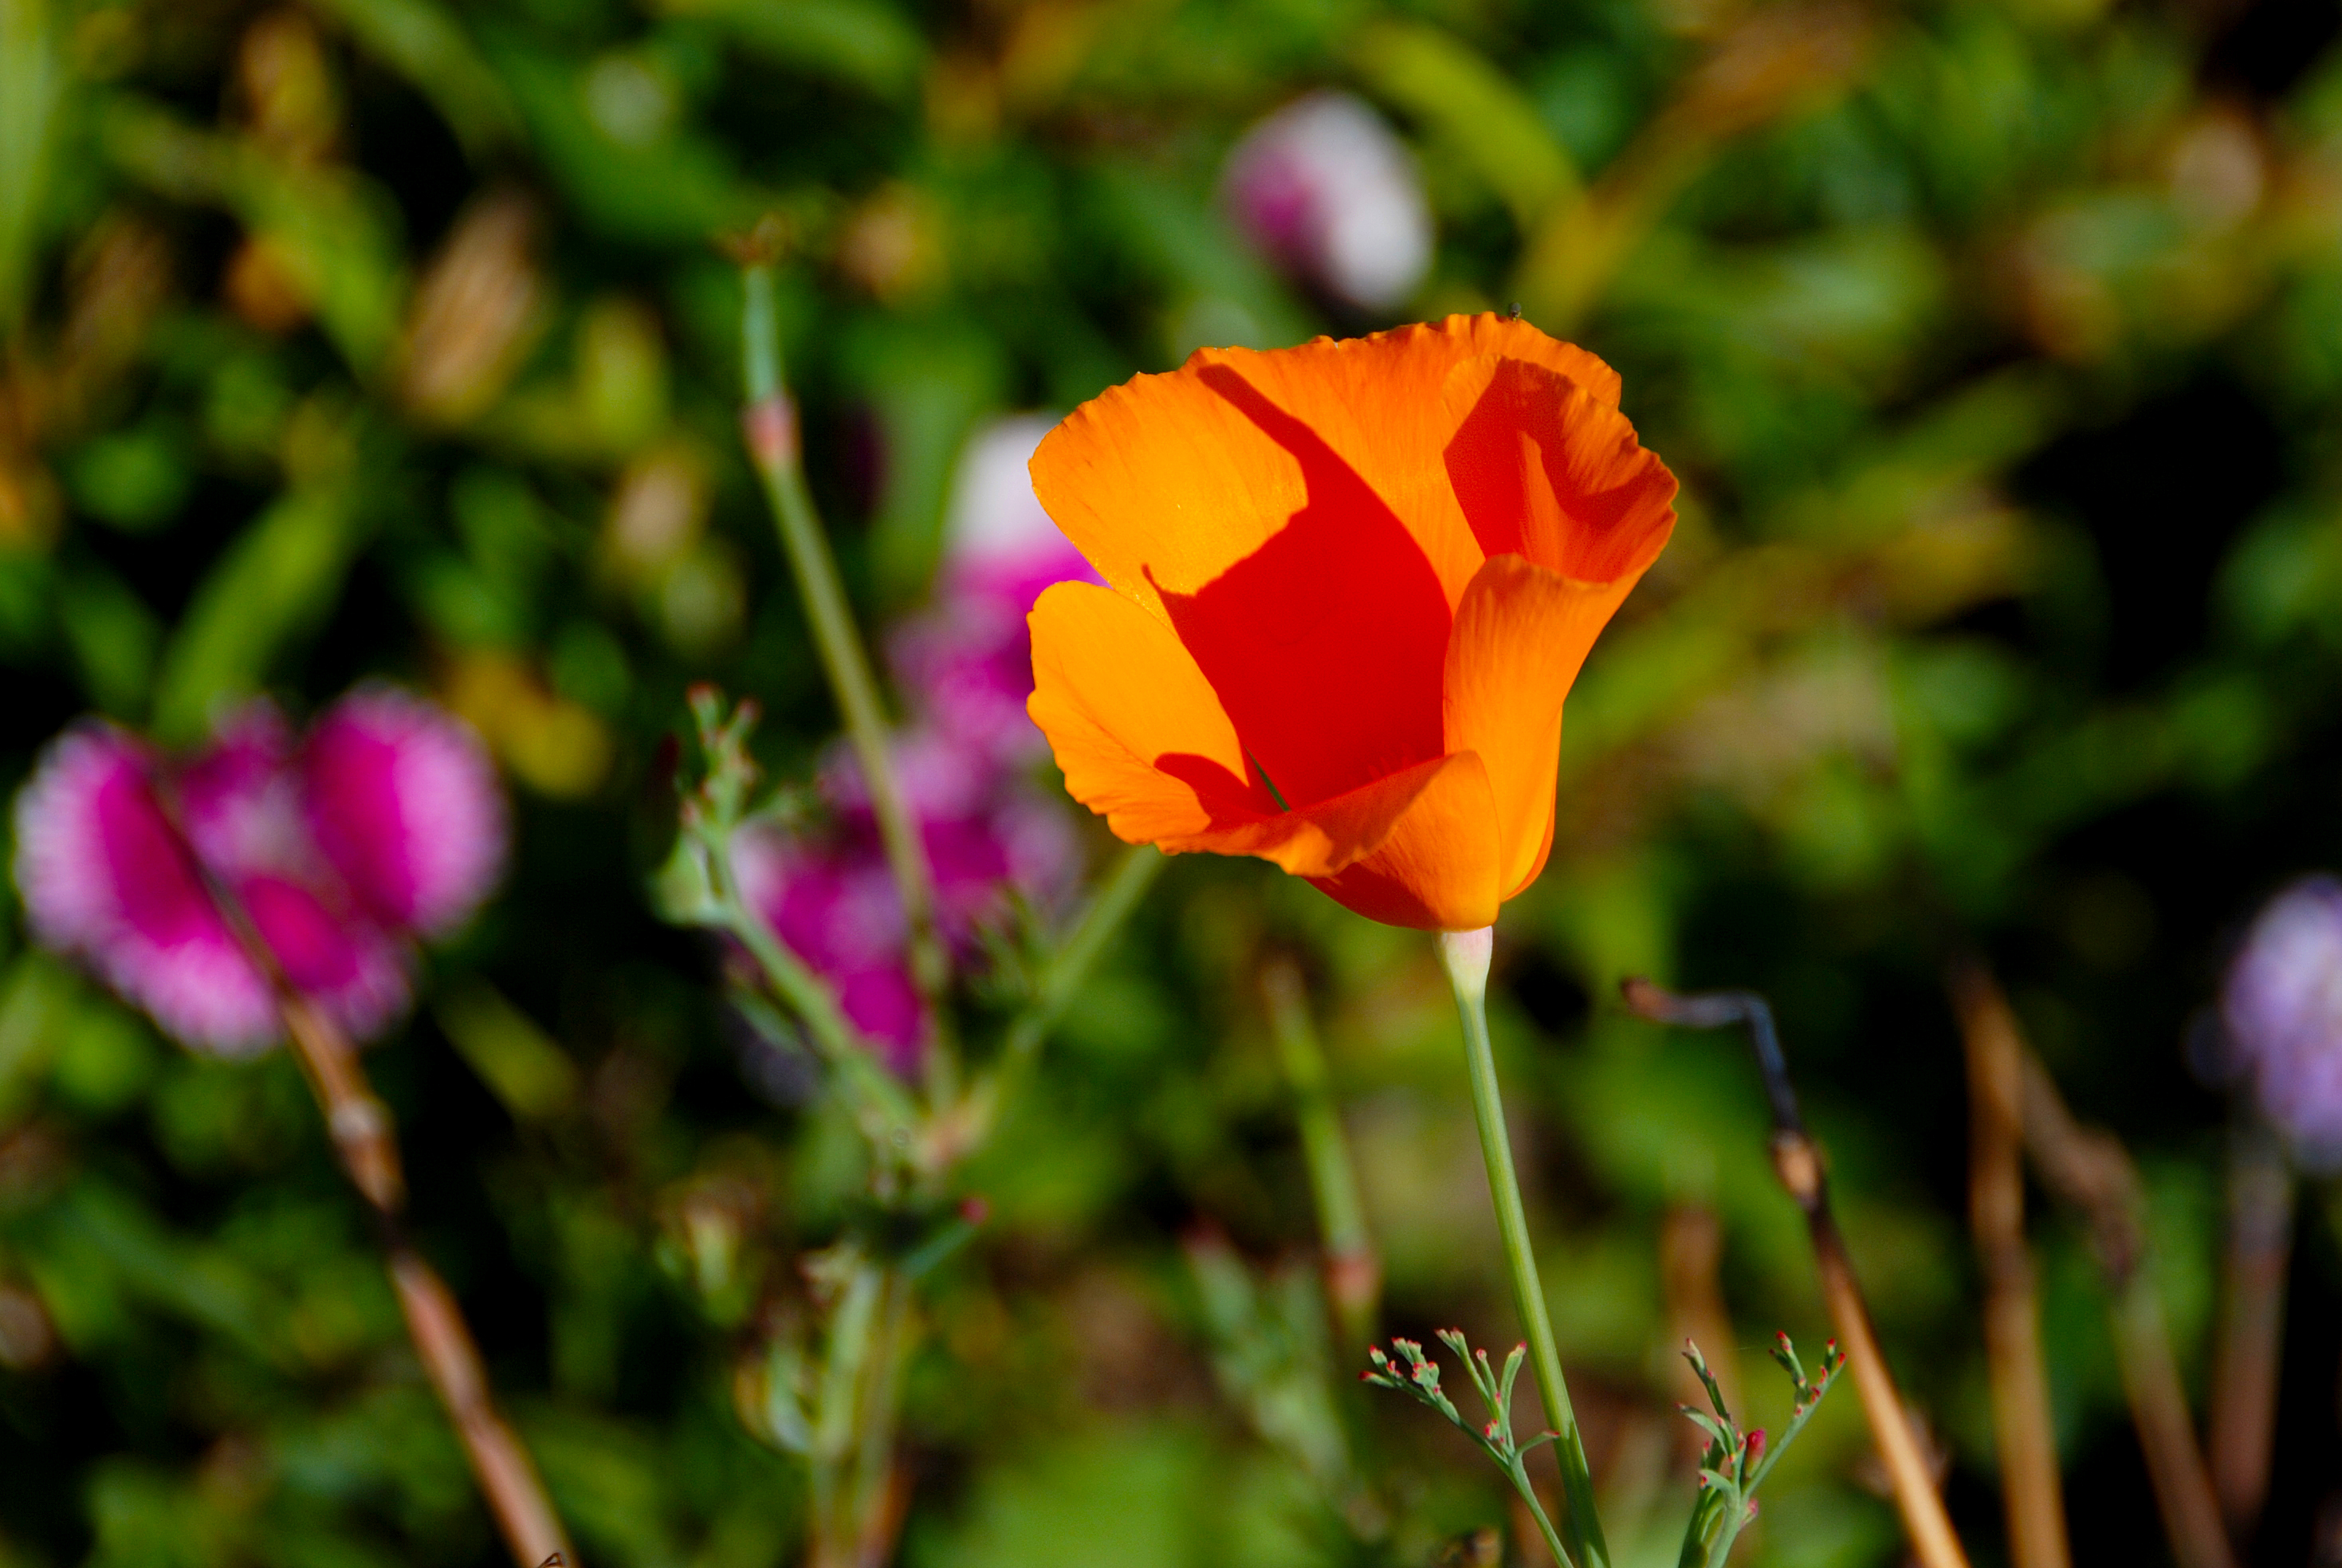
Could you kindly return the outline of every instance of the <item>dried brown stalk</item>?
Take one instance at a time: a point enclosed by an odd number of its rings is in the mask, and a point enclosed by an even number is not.
[[[384,1238],[388,1270],[415,1350],[459,1436],[481,1491],[517,1564],[529,1568],[555,1560],[574,1563],[574,1553],[525,1448],[495,1407],[475,1343],[453,1293],[405,1233],[403,1170],[387,1109],[372,1092],[351,1043],[277,974],[280,1010],[297,1059],[318,1102],[346,1173],[374,1210]]]
[[[1985,1331],[2007,1528],[2013,1568],[2067,1568],[2070,1555],[2040,1339],[2032,1258],[2025,1236],[2023,1166],[2023,1044],[2007,1000],[1990,974],[1977,964],[1956,967],[1949,980],[1965,1044],[1970,1091],[1970,1220],[1986,1292]]]
[[[2293,1174],[2272,1131],[2256,1119],[2242,1119],[2233,1134],[2229,1164],[2227,1240],[2223,1266],[2222,1318],[2212,1381],[2207,1427],[2213,1491],[2233,1541],[2241,1553],[2255,1530],[2268,1490],[2282,1347],[2283,1317],[2293,1218]]]
[[[2023,1064],[2023,1124],[2027,1148],[2046,1187],[2082,1213],[2113,1296],[2111,1311],[2118,1363],[2138,1438],[2175,1560],[2181,1568],[2236,1568],[2197,1439],[2157,1293],[2143,1262],[2142,1198],[2137,1174],[2124,1147],[2109,1134],[2077,1123],[2041,1063],[2028,1052]]]
[[[1875,1332],[1862,1292],[1830,1206],[1821,1150],[1807,1132],[1777,1042],[1768,1004],[1753,992],[1723,992],[1680,997],[1640,977],[1627,979],[1621,987],[1628,1007],[1646,1018],[1696,1028],[1746,1024],[1763,1075],[1775,1129],[1770,1146],[1776,1175],[1806,1217],[1826,1306],[1855,1380],[1911,1547],[1924,1568],[1967,1568],[1967,1560],[1955,1533]]]
[[[405,1184],[389,1110],[373,1092],[353,1044],[291,984],[235,894],[205,872],[181,834],[181,850],[204,880],[215,904],[250,961],[270,984],[295,1058],[312,1089],[345,1171],[375,1213],[392,1280],[414,1346],[456,1431],[482,1493],[519,1568],[541,1568],[547,1563],[575,1563],[575,1555],[526,1449],[494,1406],[475,1343],[455,1299],[437,1273],[414,1246],[405,1229]],[[179,832],[175,799],[165,788],[157,791],[175,832]]]

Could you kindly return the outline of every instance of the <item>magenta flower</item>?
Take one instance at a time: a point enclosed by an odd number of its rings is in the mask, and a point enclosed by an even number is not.
[[[1239,229],[1283,268],[1308,284],[1364,310],[1387,310],[1405,302],[1420,284],[1432,260],[1433,235],[1430,217],[1408,151],[1368,105],[1348,94],[1320,90],[1288,105],[1249,130],[1230,155],[1223,183],[1224,202]]]
[[[2231,1072],[2249,1077],[2260,1108],[2307,1167],[2324,1173],[2342,1168],[2342,882],[2320,874],[2297,881],[2273,898],[2256,919],[2227,974],[2221,1006]]]
[[[502,871],[506,836],[504,800],[485,750],[469,729],[438,707],[393,687],[369,685],[345,696],[314,726],[300,761],[308,821],[319,848],[364,908],[387,927],[428,935],[442,935],[462,924],[484,899]]]
[[[956,746],[1003,768],[1026,766],[1046,754],[1046,742],[1026,711],[1033,683],[1027,615],[1043,589],[1058,581],[1099,581],[1093,568],[1065,537],[1037,502],[1026,465],[1040,440],[1057,423],[1051,414],[1029,414],[997,420],[972,435],[956,472],[946,526],[945,554],[931,609],[904,624],[889,640],[890,661],[903,687],[915,695],[928,722]]]
[[[234,899],[288,981],[356,1038],[379,1034],[409,1004],[410,939],[457,924],[485,894],[503,858],[504,806],[492,773],[466,730],[434,707],[381,687],[346,696],[300,744],[274,707],[256,704],[230,717],[202,753],[175,764],[109,724],[79,724],[51,744],[16,803],[16,877],[36,938],[54,949],[79,956],[174,1037],[223,1055],[248,1055],[275,1040],[279,1029],[269,983],[247,955],[211,892],[215,885]]]
[[[909,973],[906,917],[858,772],[841,748],[824,769],[818,784],[830,814],[819,825],[800,831],[764,824],[743,832],[734,854],[743,896],[796,956],[830,983],[847,1018],[879,1048],[889,1068],[906,1076],[915,1071],[930,1025]],[[895,756],[898,779],[920,830],[934,876],[941,933],[965,958],[977,952],[985,926],[1006,916],[1012,893],[1046,910],[1060,904],[1070,888],[1078,856],[1066,814],[1007,774],[928,729],[899,739]]]

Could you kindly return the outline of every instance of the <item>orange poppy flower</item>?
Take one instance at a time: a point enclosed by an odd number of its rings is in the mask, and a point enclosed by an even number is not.
[[[1049,587],[1031,614],[1036,688],[1029,704],[1073,794],[1129,843],[1266,857],[1371,919],[1428,930],[1476,930],[1539,874],[1551,846],[1563,702],[1592,642],[1670,535],[1676,482],[1618,411],[1619,376],[1596,356],[1517,321],[1485,315],[1274,352],[1200,350],[1176,373],[1139,376],[1081,406],[1044,440],[1030,465],[1039,499],[1111,587],[1069,582]]]

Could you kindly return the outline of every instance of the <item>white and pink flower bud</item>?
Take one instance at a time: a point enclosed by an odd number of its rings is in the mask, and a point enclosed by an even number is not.
[[[1411,298],[1430,266],[1434,240],[1431,218],[1408,150],[1370,106],[1351,95],[1328,90],[1311,94],[1280,109],[1247,131],[1230,155],[1223,181],[1224,203],[1239,229],[1279,265],[1306,284],[1361,309],[1382,312]]]

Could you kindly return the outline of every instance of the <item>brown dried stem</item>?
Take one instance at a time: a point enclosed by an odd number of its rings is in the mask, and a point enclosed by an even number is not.
[[[2245,1550],[2256,1527],[2268,1490],[2282,1347],[2283,1318],[2293,1218],[2293,1176],[2283,1152],[2268,1126],[2249,1115],[2240,1116],[2232,1137],[2229,1165],[2227,1236],[2223,1266],[2222,1318],[2211,1386],[2207,1429],[2214,1493],[2237,1551]]]
[[[1758,994],[1742,990],[1678,996],[1646,979],[1629,977],[1621,987],[1628,1007],[1645,1018],[1693,1028],[1746,1024],[1760,1067],[1775,1127],[1770,1146],[1776,1175],[1806,1217],[1824,1300],[1860,1395],[1911,1546],[1924,1568],[1967,1568],[1967,1560],[1952,1527],[1875,1332],[1864,1296],[1829,1203],[1822,1153],[1805,1127],[1776,1034],[1769,1006]]]
[[[2181,1568],[2236,1568],[2196,1436],[2158,1294],[2146,1268],[2141,1193],[2136,1171],[2123,1145],[2112,1134],[2077,1123],[2039,1060],[2027,1052],[2024,1060],[2023,1124],[2027,1151],[2045,1186],[2080,1213],[2092,1232],[2093,1243],[2114,1298],[2110,1307],[2119,1366],[2134,1423],[2175,1560]]]
[[[1970,1220],[1986,1292],[1984,1323],[2005,1511],[2012,1568],[2068,1568],[2070,1554],[2038,1324],[2033,1263],[2025,1235],[2023,1156],[2023,1045],[2013,1014],[1992,975],[1977,964],[1956,966],[1949,984],[1963,1034],[1970,1090]]]
[[[176,804],[166,786],[156,791],[188,864],[202,878],[217,909],[251,962],[270,984],[295,1058],[316,1100],[345,1171],[375,1213],[389,1273],[415,1351],[451,1419],[485,1501],[519,1568],[575,1562],[572,1549],[526,1449],[495,1407],[475,1340],[451,1291],[405,1233],[403,1167],[388,1108],[373,1092],[353,1044],[290,983],[234,893],[205,869],[179,830]]]

